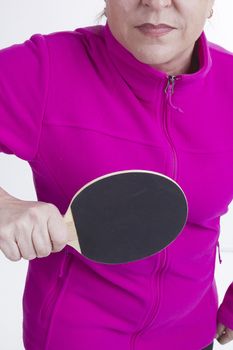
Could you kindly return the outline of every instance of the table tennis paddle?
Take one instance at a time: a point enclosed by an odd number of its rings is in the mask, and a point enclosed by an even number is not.
[[[84,185],[73,197],[64,218],[68,228],[69,236],[67,244],[71,246],[84,256],[96,262],[112,264],[123,263],[139,260],[158,252],[171,243],[181,232],[187,220],[188,207],[185,195],[180,186],[172,179],[160,173],[146,170],[126,170],[106,174],[97,178]]]

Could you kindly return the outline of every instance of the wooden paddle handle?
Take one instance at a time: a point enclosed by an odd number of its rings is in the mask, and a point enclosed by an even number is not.
[[[68,209],[64,216],[64,219],[68,229],[68,240],[67,244],[71,246],[76,249],[79,253],[81,253],[81,249],[79,244],[78,237],[74,223],[72,213],[69,207]]]

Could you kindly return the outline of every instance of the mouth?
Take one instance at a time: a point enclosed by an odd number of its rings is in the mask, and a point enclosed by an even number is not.
[[[167,34],[176,28],[169,25],[163,23],[156,25],[149,23],[145,23],[143,24],[135,27],[140,30],[140,32],[148,36],[156,37],[161,36]]]
[[[136,26],[136,28],[145,27],[143,28],[154,29],[159,29],[170,28],[174,29],[176,28],[168,24],[162,23],[156,25],[151,23],[143,23],[143,24]]]

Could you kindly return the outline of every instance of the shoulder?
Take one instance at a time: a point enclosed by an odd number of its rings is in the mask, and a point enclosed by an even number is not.
[[[218,44],[210,41],[208,41],[208,45],[213,62],[225,64],[230,64],[232,68],[233,60],[233,52]],[[222,67],[224,67],[223,65]]]
[[[63,50],[69,48],[69,49],[85,48],[97,45],[101,45],[101,42],[103,42],[103,38],[102,31],[103,25],[93,25],[95,26],[79,27],[73,30],[69,30],[59,31],[43,34],[43,36],[46,41],[48,46],[53,47],[59,50]]]

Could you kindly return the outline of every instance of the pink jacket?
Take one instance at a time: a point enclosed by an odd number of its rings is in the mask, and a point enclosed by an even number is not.
[[[196,42],[199,65],[198,72],[171,77],[139,61],[114,38],[107,24],[45,34],[34,34],[26,41],[0,50],[0,142],[2,151],[28,161],[31,167],[38,200],[54,203],[64,215],[75,192],[90,180],[110,172],[129,169],[144,169],[160,172],[176,180],[186,194],[189,207],[188,220],[181,234],[168,246],[158,253],[143,260],[126,264],[108,265],[92,262],[69,246],[44,258],[37,258],[29,262],[23,300],[23,339],[26,350],[53,350],[72,349],[87,350],[97,349],[106,350],[148,350],[161,349],[198,350],[212,342],[215,336],[217,321],[233,329],[233,282],[228,289],[220,306],[214,276],[216,255],[220,231],[220,217],[226,213],[233,196],[233,158],[232,77],[233,53],[207,40],[204,31]]]

